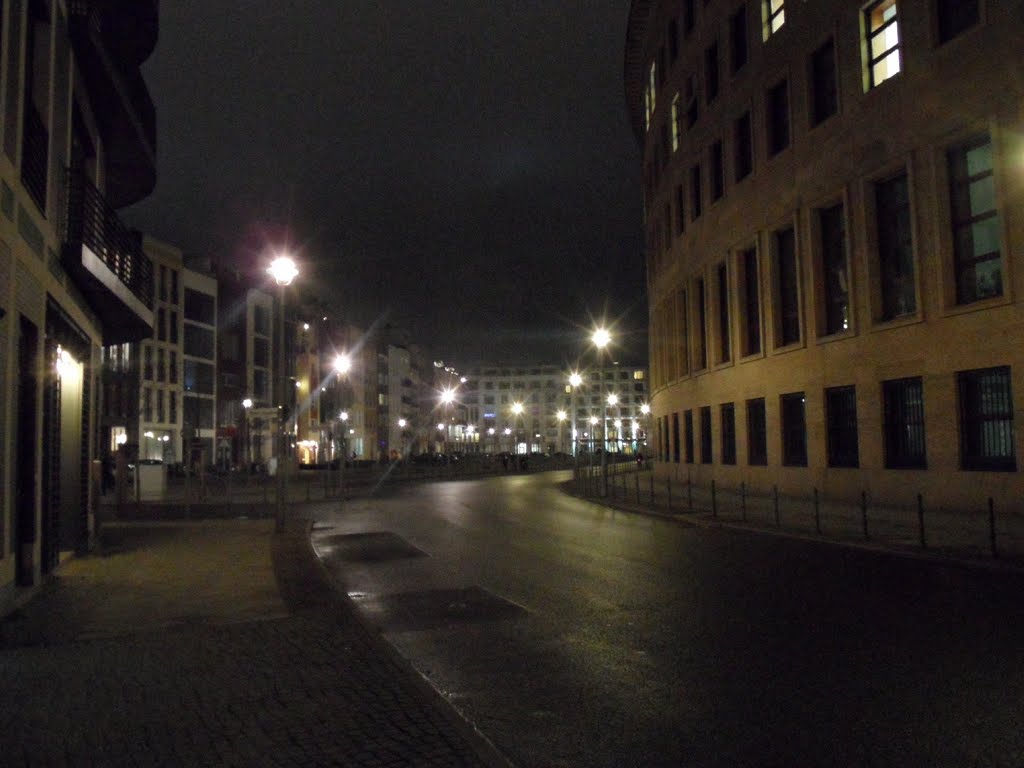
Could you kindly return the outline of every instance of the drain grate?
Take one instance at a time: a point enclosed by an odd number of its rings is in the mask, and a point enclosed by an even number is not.
[[[396,534],[389,532],[369,532],[371,533],[341,534],[325,536],[316,540],[316,546],[325,556],[334,557],[349,562],[377,562],[427,556],[424,552]]]
[[[381,595],[365,595],[353,596],[369,619],[385,631],[404,631],[432,629],[463,622],[483,622],[515,618],[526,615],[525,609],[478,586],[464,588],[431,590]]]

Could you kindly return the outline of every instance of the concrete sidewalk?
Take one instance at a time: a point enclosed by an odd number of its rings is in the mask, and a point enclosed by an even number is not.
[[[274,535],[272,520],[218,520],[198,522],[118,523],[105,526],[102,553],[67,561],[36,597],[0,622],[0,723],[3,765],[419,766],[508,765],[499,754],[375,634],[358,621],[351,605],[328,584],[310,548],[307,523],[294,523],[285,534]]]

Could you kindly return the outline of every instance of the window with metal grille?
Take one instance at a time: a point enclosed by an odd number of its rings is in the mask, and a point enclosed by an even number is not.
[[[735,419],[735,405],[732,403],[721,404],[720,411],[721,435],[721,463],[727,465],[732,465],[736,464],[736,442]]]
[[[923,383],[920,377],[883,381],[883,420],[885,459],[886,469],[927,469],[923,393]]]
[[[964,470],[1016,471],[1013,420],[1013,401],[1011,388],[1010,367],[1000,367],[959,372],[957,376],[960,404],[961,465]]]
[[[686,464],[694,464],[694,428],[693,413],[691,409],[684,412],[685,459]]]
[[[748,464],[763,466],[767,464],[766,406],[764,397],[746,400],[747,434],[747,444]]]
[[[804,392],[784,394],[780,399],[781,408],[782,432],[783,464],[787,466],[807,466],[805,399]]]
[[[944,43],[954,38],[979,23],[980,19],[980,0],[937,0],[937,18],[940,43]]]
[[[992,145],[987,134],[949,151],[947,156],[949,171],[955,266],[958,303],[963,304],[1002,295],[1001,255],[1000,250],[1000,221],[997,209],[993,169]]]
[[[672,459],[674,463],[680,463],[680,453],[681,449],[680,440],[680,425],[678,412],[672,413]]]
[[[799,297],[798,276],[795,248],[795,235],[792,227],[775,232],[776,287],[778,298],[778,312],[777,319],[779,335],[778,346],[785,346],[800,341]]]
[[[857,423],[856,394],[854,386],[844,386],[825,389],[826,426],[828,463],[829,467],[859,467],[858,427]]]
[[[706,464],[711,464],[713,460],[712,429],[712,415],[710,406],[704,406],[700,408],[700,433],[701,463]]]
[[[829,335],[841,332],[849,329],[849,289],[848,268],[845,241],[845,215],[843,203],[817,210],[818,216],[823,282],[825,333]]]
[[[830,38],[812,53],[810,64],[811,84],[811,119],[812,125],[817,125],[838,112],[838,89],[835,54],[834,38]]]
[[[897,0],[880,0],[867,6],[864,11],[864,25],[867,47],[867,80],[868,88],[875,87],[899,73],[901,68],[901,55]]]

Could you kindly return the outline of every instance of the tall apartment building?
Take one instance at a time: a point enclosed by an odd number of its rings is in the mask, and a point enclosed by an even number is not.
[[[98,382],[102,346],[129,342],[150,335],[153,324],[152,276],[138,236],[126,228],[115,211],[147,196],[155,184],[155,113],[139,68],[155,47],[158,28],[157,0],[58,3],[39,0],[10,0],[0,5],[0,340],[0,612],[11,603],[19,587],[32,585],[56,566],[62,552],[88,550],[94,534],[99,473]]]
[[[662,473],[690,463],[693,479],[803,494],[855,499],[863,492],[883,501],[911,504],[920,492],[929,503],[978,508],[990,496],[1002,507],[1018,505],[1024,486],[1017,459],[1022,447],[1015,416],[1024,390],[1024,270],[1015,266],[1024,254],[1024,84],[1018,63],[1024,31],[1024,4],[1018,0],[874,0],[870,2],[767,0],[716,2],[633,0],[624,55],[628,112],[642,150],[650,318],[652,406]]]
[[[606,427],[608,451],[644,452],[647,436],[647,371],[643,367],[614,364],[581,372],[582,383],[574,388],[569,382],[570,372],[561,366],[546,363],[520,366],[475,366],[464,371],[465,382],[457,390],[456,399],[465,409],[467,422],[463,437],[469,451],[526,453],[539,452],[574,452],[599,449],[602,443],[602,424]],[[608,395],[614,396],[610,405]]]

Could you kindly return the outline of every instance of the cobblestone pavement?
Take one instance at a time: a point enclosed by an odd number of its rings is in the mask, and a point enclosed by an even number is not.
[[[357,621],[350,607],[327,586],[309,548],[306,526],[296,525],[286,534],[273,537],[269,521],[220,521],[216,523],[155,524],[108,527],[108,535],[121,536],[121,544],[106,553],[70,561],[38,596],[0,623],[0,727],[3,765],[254,766],[459,766],[508,764],[379,638]],[[276,577],[277,593],[266,590]]]

